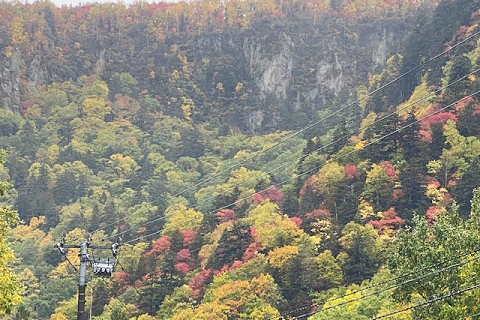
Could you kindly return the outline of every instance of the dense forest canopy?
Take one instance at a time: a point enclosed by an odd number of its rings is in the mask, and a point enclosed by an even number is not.
[[[479,313],[480,179],[480,1],[444,0],[361,0],[215,1],[205,0],[179,3],[91,4],[57,7],[46,0],[33,3],[0,2],[0,150],[0,272],[7,276],[0,286],[0,314],[13,319],[76,319],[78,250],[68,249],[63,257],[53,246],[61,241],[74,246],[87,239],[91,245],[109,245],[122,238],[114,276],[106,280],[88,272],[87,305],[94,319],[373,319],[390,316],[400,319],[463,319]],[[91,249],[91,256],[108,257],[110,252]]]

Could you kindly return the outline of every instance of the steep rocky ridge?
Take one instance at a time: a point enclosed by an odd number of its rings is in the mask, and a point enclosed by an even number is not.
[[[10,57],[0,62],[0,91],[1,101],[4,108],[9,109],[15,111],[19,111],[20,99],[20,66],[22,62],[21,54],[19,50],[14,50]]]
[[[177,58],[179,54],[186,56],[192,73],[190,87],[202,91],[202,99],[196,94],[189,94],[203,117],[192,116],[199,121],[204,121],[207,114],[221,122],[248,132],[267,132],[280,129],[294,129],[316,120],[320,111],[327,109],[336,109],[347,100],[352,90],[360,84],[367,84],[368,74],[379,72],[389,57],[399,52],[407,36],[413,30],[417,14],[413,11],[408,13],[393,13],[388,17],[350,21],[334,17],[326,17],[318,21],[297,13],[278,18],[265,18],[259,19],[246,28],[229,27],[213,32],[208,32],[176,34],[159,41],[144,22],[133,23],[125,33],[98,31],[98,26],[91,26],[97,33],[76,29],[61,36],[61,27],[50,20],[50,28],[55,27],[55,45],[44,47],[40,50],[17,50],[0,65],[0,81],[2,85],[2,104],[4,108],[19,111],[22,91],[35,91],[36,86],[60,81],[74,80],[83,75],[96,74],[111,85],[112,74],[127,72],[139,82],[139,87],[153,95],[162,97],[163,105],[173,93],[166,88],[170,73],[181,67]],[[235,88],[240,82],[248,96],[242,109],[218,115],[217,109],[228,110],[238,109],[239,102],[235,98]],[[220,82],[225,92],[220,103],[215,89]],[[172,54],[172,46],[179,47],[177,54]],[[165,107],[166,113],[177,114]],[[53,38],[53,32],[45,33]],[[156,76],[152,80],[152,71]]]

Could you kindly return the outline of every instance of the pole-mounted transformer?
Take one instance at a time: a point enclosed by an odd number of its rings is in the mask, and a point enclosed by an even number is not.
[[[93,275],[101,277],[111,277],[115,267],[117,260],[118,249],[120,245],[121,238],[115,243],[110,246],[96,246],[91,244],[87,241],[83,240],[80,245],[66,245],[63,236],[61,242],[57,243],[56,246],[60,253],[67,258],[65,249],[70,248],[76,248],[80,249],[79,257],[80,257],[79,279],[78,284],[78,305],[77,320],[87,320],[87,315],[85,312],[85,294],[87,281],[86,278],[87,265],[89,262],[93,270]],[[91,258],[88,254],[88,249],[100,249],[111,250],[113,258]]]

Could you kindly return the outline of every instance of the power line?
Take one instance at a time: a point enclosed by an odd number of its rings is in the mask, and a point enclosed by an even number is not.
[[[380,286],[391,282],[396,281],[417,273],[440,266],[452,261],[463,258],[470,255],[475,254],[480,252],[480,248],[467,252],[431,265],[425,266],[421,268],[416,269],[404,274],[388,279],[369,285],[357,290],[355,290],[341,296],[327,299],[321,302],[321,304],[345,298],[360,292]],[[306,306],[292,310],[288,312],[282,315],[287,315],[310,308],[315,307],[321,305],[318,303],[310,304]]]
[[[479,31],[459,42],[440,53],[401,75],[369,93],[366,96],[362,97],[332,113],[324,118],[317,121],[289,135],[280,141],[231,166],[212,176],[201,180],[201,181],[173,195],[174,198],[206,182],[208,182],[221,175],[228,172],[232,169],[237,167],[246,162],[282,144],[292,138],[300,134],[318,124],[329,119],[359,102],[363,101],[372,95],[380,91],[431,62],[435,60],[449,52],[460,45],[471,39],[480,33]],[[124,220],[123,218],[95,230],[91,232],[93,233],[106,228]]]
[[[56,244],[55,247],[56,248],[57,248],[61,255],[65,258],[69,265],[73,268],[75,272],[78,272],[77,268],[72,263],[67,256],[67,252],[65,250],[63,239],[62,240],[62,241]]]
[[[439,297],[433,298],[424,302],[399,310],[377,317],[372,318],[371,320],[375,320],[384,318],[389,317],[396,314],[402,313],[409,310],[418,308],[422,306],[431,304],[445,299],[451,297],[467,292],[473,290],[480,288],[480,284],[477,284],[470,287],[445,295]],[[479,315],[480,314],[476,314],[475,316]]]
[[[128,309],[125,303],[117,296],[115,297],[113,298],[115,298],[119,301],[124,308],[131,317],[135,317],[134,316]],[[108,287],[108,284],[104,278],[101,278],[105,285]],[[106,305],[113,313],[113,309],[107,304]]]
[[[116,257],[118,247],[118,243],[113,244],[111,247],[97,246],[90,244],[87,240],[83,240],[80,245],[65,244],[65,240],[62,236],[62,240],[58,243],[55,246],[63,256],[65,256],[74,269],[77,270],[71,263],[66,256],[66,252],[65,249],[80,249],[79,256],[80,264],[78,272],[78,294],[77,319],[82,320],[86,319],[87,315],[85,311],[87,278],[87,264],[91,264],[93,266],[95,275],[104,276],[110,276],[113,271],[113,266],[114,260],[111,264],[109,257],[106,261],[101,259],[95,259],[92,253],[92,257],[89,256],[88,249],[111,249],[113,257]]]
[[[141,296],[140,293],[135,286],[135,284],[129,273],[125,270],[122,264],[121,265],[119,258],[117,261],[117,264],[121,267],[122,271],[126,273],[127,277],[131,283],[132,287],[138,295],[139,297]]]
[[[434,112],[430,114],[419,119],[412,123],[402,127],[394,131],[368,143],[364,147],[368,146],[381,140],[414,124],[419,122],[438,113],[465,99],[465,98],[474,96],[480,92],[480,90],[476,92],[466,96],[465,97]],[[246,199],[253,197],[256,194],[254,194],[247,197],[240,199],[229,205],[223,207],[212,212],[228,207]],[[139,237],[126,242],[124,243],[130,243],[142,239],[143,237]],[[148,237],[152,235],[157,234],[162,231],[160,230],[145,236],[144,237]],[[318,168],[316,167],[302,174],[306,174]],[[358,150],[353,150],[343,156],[347,156],[350,153],[356,152]],[[289,179],[280,184],[283,184],[293,179]],[[414,280],[409,280],[406,283],[412,282]],[[263,190],[264,191],[272,188],[273,187]],[[258,194],[262,192],[262,191],[255,193]],[[187,221],[195,220],[196,219],[191,219]],[[381,292],[385,291],[384,288]],[[373,295],[371,294],[366,296]],[[426,275],[422,277],[426,277]],[[307,316],[311,314],[309,313]]]
[[[329,115],[324,118],[317,121],[289,135],[279,142],[245,159],[234,165],[229,167],[214,175],[206,179],[204,179],[196,184],[174,195],[174,197],[178,196],[202,184],[211,180],[252,159],[259,155],[264,153],[272,149],[288,140],[325,121],[354,105],[359,102],[363,101],[372,95],[380,91],[410,74],[447,53],[462,44],[479,34],[480,34],[480,31],[477,32],[444,51],[440,53],[401,75],[397,77],[385,84],[369,93],[365,96],[356,100],[353,102],[341,108]]]
[[[73,265],[71,261],[70,261],[66,255],[64,256],[66,260],[69,264],[74,270],[76,272],[78,272],[78,269],[74,266],[76,265]]]
[[[471,259],[466,262],[454,265],[437,271],[433,273],[422,276],[415,279],[411,279],[404,282],[400,284],[388,287],[379,291],[374,292],[364,296],[360,298],[354,299],[341,304],[338,304],[322,310],[327,310],[334,307],[353,302],[354,301],[362,299],[375,294],[378,294],[385,291],[404,284],[420,279],[422,279],[433,274],[436,274],[457,266],[458,266],[469,262],[473,260]],[[394,133],[399,131],[411,125],[410,124],[386,135],[369,143],[365,147],[371,144],[379,141],[384,138],[389,136]],[[408,310],[409,309],[401,310],[390,314],[384,315],[380,317],[374,319],[379,319],[385,317],[401,312]],[[452,105],[450,105],[437,111],[431,114],[427,117],[423,117],[422,120],[431,116],[447,108]],[[451,295],[453,295],[462,293],[466,291],[467,289],[465,289]],[[130,278],[129,274],[125,270],[121,265],[122,270],[128,274],[126,275]],[[126,307],[124,303],[119,298],[118,300]],[[238,200],[230,205],[235,204],[239,202]],[[432,301],[438,301],[439,298],[435,298],[438,300],[429,300]],[[471,95],[472,96],[478,93],[478,91]],[[377,122],[386,118],[386,117],[378,120]],[[271,189],[271,187],[264,190],[265,191]],[[462,100],[462,99],[454,103],[454,104]],[[254,195],[247,197],[248,199]],[[215,210],[216,211],[222,209],[222,208]],[[244,198],[239,200],[245,200]],[[290,178],[287,182],[291,180]],[[475,260],[477,259],[479,258],[475,258]],[[104,282],[106,281],[102,279]],[[130,312],[126,309],[130,314]],[[447,297],[449,296],[444,296]],[[138,291],[134,288],[138,292]]]
[[[366,128],[372,127],[376,124],[395,114],[408,108],[419,102],[427,99],[452,86],[474,74],[480,71],[480,67],[474,71],[464,76],[453,82],[448,85],[438,89],[433,92],[422,97],[406,105],[402,108],[381,117],[370,124]],[[153,223],[166,219],[170,215],[164,215],[164,216],[157,218],[145,223],[139,227],[130,228],[115,235],[115,236],[119,236],[129,232],[135,229],[139,229],[140,227],[144,227]],[[342,137],[337,139],[306,154],[307,155],[323,150],[336,143],[351,136],[348,134]],[[286,163],[267,172],[261,174],[261,176],[269,176],[269,174],[285,167],[299,160],[295,160]],[[197,206],[206,202],[211,199],[215,199],[214,195],[213,197],[209,197],[196,204]],[[240,185],[246,184],[255,180],[254,178],[244,181]],[[358,129],[354,134],[359,132],[362,130]],[[114,236],[106,237],[107,238],[111,238]]]
[[[451,86],[452,86],[466,79],[470,76],[475,74],[480,71],[480,67],[470,73],[447,85],[423,96],[397,110],[385,115],[381,116],[381,117],[365,127],[364,129],[372,127],[376,124],[408,108],[413,106],[417,103],[432,97]],[[317,152],[327,148],[335,144],[336,143],[349,138],[352,134],[347,134],[331,142],[312,151],[304,155],[307,156],[315,152]],[[262,174],[263,175],[268,176],[272,173],[298,161],[299,160],[293,160]],[[209,197],[196,204],[197,205],[202,204],[209,200],[216,198],[214,197]],[[254,179],[251,179],[239,184],[242,185],[254,181]],[[353,133],[353,134],[357,134],[363,131],[359,129]]]
[[[362,149],[376,143],[417,123],[443,111],[449,108],[468,97],[472,97],[480,92],[479,90],[475,92],[460,99],[421,118],[411,123],[397,129],[391,132],[371,141],[363,146]],[[264,192],[278,187],[299,177],[310,173],[320,168],[321,165],[315,167],[294,177],[289,178],[270,187],[254,193],[239,199],[229,204],[223,206],[207,213],[207,215],[212,214],[220,210],[228,208],[240,202],[251,198]],[[159,230],[145,236],[141,236],[131,240],[124,242],[127,244],[159,233],[163,230]],[[345,157],[361,149],[355,149],[348,152],[343,155]],[[187,222],[192,221],[197,219],[194,218],[183,221],[183,222]],[[166,217],[158,218],[157,221]]]
[[[480,91],[478,91],[469,95],[468,95],[463,98],[432,113],[427,116],[425,116],[418,120],[410,124],[398,129],[375,140],[371,142],[364,146],[365,147],[381,140],[414,124],[442,111],[463,100],[467,97],[470,97],[479,93]],[[362,299],[366,297],[386,291],[398,286],[420,279],[422,279],[430,275],[439,273],[454,267],[464,264],[465,263],[461,263],[439,270],[441,271],[435,271],[434,273],[428,274],[418,278],[408,280],[400,284],[388,287],[388,288],[372,293],[360,298]],[[237,203],[244,200],[252,197],[253,195],[240,199],[231,204],[227,206],[223,207],[224,208]],[[126,242],[124,243],[129,243],[141,239],[141,237]],[[161,230],[150,234],[145,237],[161,232]],[[360,299],[354,299],[345,303],[349,303]],[[355,152],[358,150],[354,150],[350,152]],[[264,191],[272,188],[273,187],[263,190]],[[466,263],[470,262],[472,260],[468,260]],[[222,209],[222,208],[215,210],[216,211]],[[332,307],[338,306],[341,304],[333,306]],[[309,171],[317,169],[315,168]],[[189,220],[195,220],[194,218]],[[292,179],[286,180],[288,181]]]
[[[424,279],[438,274],[461,266],[480,259],[480,255],[469,259],[465,261],[454,264],[431,272],[393,285],[387,287],[364,295],[353,299],[336,304],[327,307],[317,311],[314,311],[297,316],[296,319],[300,319],[306,317],[329,310],[334,308],[343,306],[348,304],[354,302],[365,299],[365,298],[378,295],[382,293],[390,290],[413,282],[417,282]]]

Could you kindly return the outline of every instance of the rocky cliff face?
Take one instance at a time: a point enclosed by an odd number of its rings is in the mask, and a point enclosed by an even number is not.
[[[191,54],[189,60],[194,61],[209,57],[217,75],[212,81],[223,81],[221,75],[228,74],[233,84],[240,82],[248,83],[253,98],[243,117],[244,124],[249,132],[259,132],[266,128],[294,128],[296,124],[304,125],[315,117],[316,113],[327,108],[335,109],[345,104],[349,94],[360,84],[367,84],[368,74],[379,73],[389,57],[399,52],[414,23],[399,17],[388,21],[371,21],[355,26],[354,30],[346,28],[341,21],[326,22],[324,28],[316,28],[312,25],[274,26],[266,23],[255,25],[245,31],[234,33],[230,31],[218,35],[199,36],[188,50]],[[291,120],[303,115],[304,119],[299,123]]]
[[[31,91],[35,91],[38,85],[43,85],[46,81],[46,66],[42,62],[42,57],[38,52],[29,64],[26,75],[28,88]]]
[[[269,121],[282,122],[281,118],[275,116],[279,113],[274,111],[269,118],[265,115],[268,111],[263,107],[275,105],[274,110],[284,109],[284,113],[304,112],[309,108],[313,113],[328,108],[336,109],[344,102],[349,93],[360,84],[365,84],[369,73],[379,72],[384,66],[389,57],[399,52],[402,45],[411,27],[406,21],[400,21],[394,25],[374,24],[369,28],[360,28],[348,38],[344,36],[333,37],[319,33],[313,30],[306,36],[314,39],[309,39],[290,31],[280,30],[274,30],[258,38],[245,38],[243,50],[249,75],[253,80],[259,101],[268,99],[268,103],[259,103],[255,111],[248,114],[246,118],[249,129],[256,132],[259,127]],[[275,47],[270,46],[270,51],[265,49],[265,43],[272,37],[279,42]],[[270,126],[277,127],[280,123],[272,123]]]
[[[278,38],[278,49],[270,53],[264,44],[266,39],[262,38],[245,38],[243,49],[245,58],[247,62],[249,73],[255,84],[259,92],[261,99],[273,94],[278,100],[286,100],[287,98],[289,83],[291,79],[294,62],[294,43],[291,37],[285,33],[281,33]]]
[[[2,61],[0,61],[0,91],[1,103],[4,108],[9,109],[13,111],[18,111],[20,106],[20,67],[22,60],[20,50],[16,49],[11,54],[10,58],[6,58]]]

